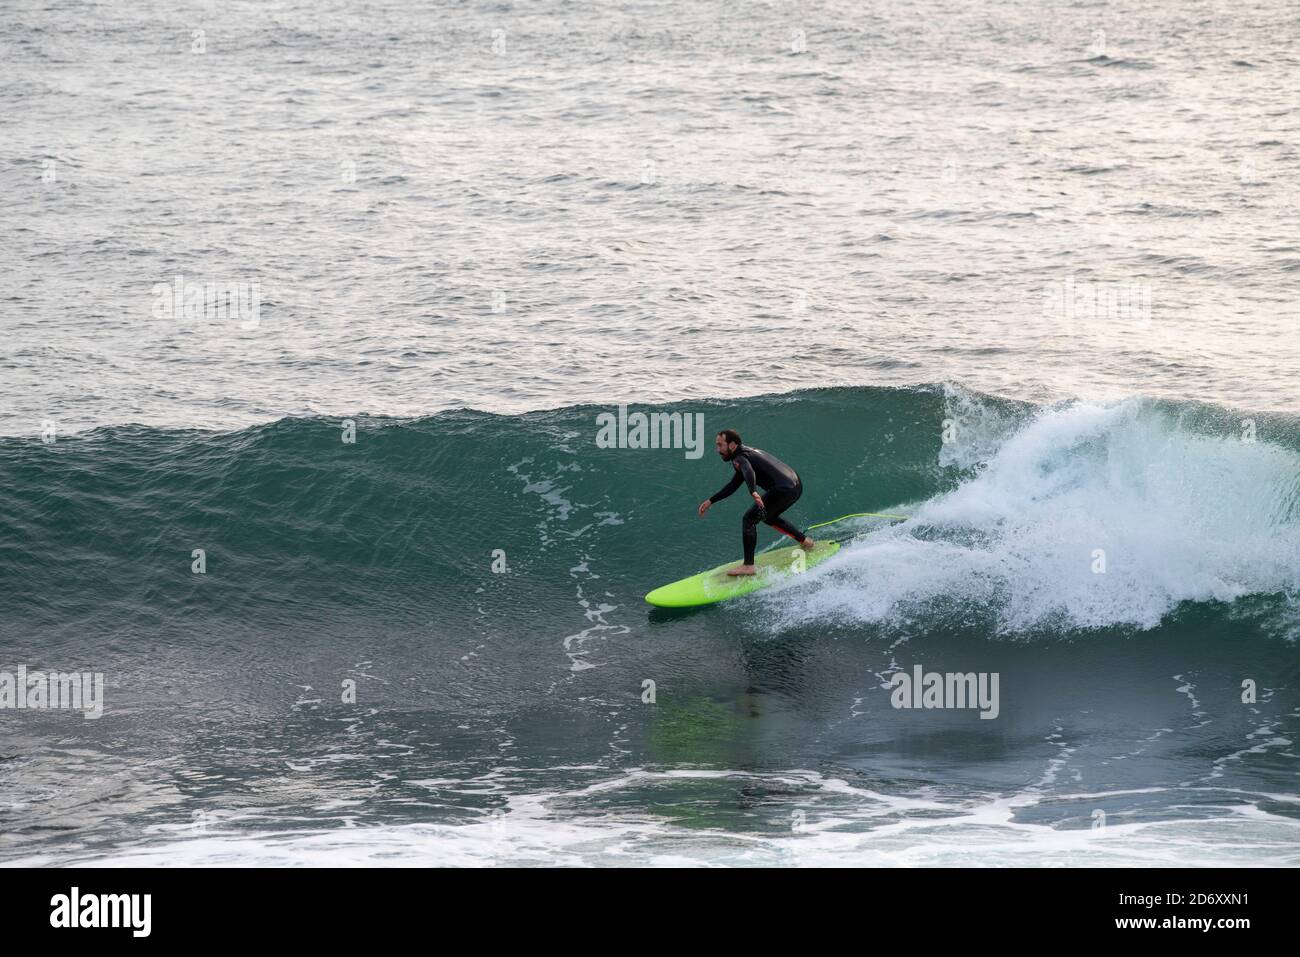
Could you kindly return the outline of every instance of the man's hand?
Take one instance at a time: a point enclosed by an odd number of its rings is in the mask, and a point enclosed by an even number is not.
[[[765,506],[761,494],[756,491],[751,493],[751,495],[760,510],[765,510]]]
[[[712,504],[711,500],[706,499],[697,507],[698,516],[703,517]]]

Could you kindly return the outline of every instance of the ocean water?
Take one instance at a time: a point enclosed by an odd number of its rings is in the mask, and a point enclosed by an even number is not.
[[[1297,11],[1288,3],[796,3],[16,3],[0,29],[0,670],[102,672],[105,715],[0,708],[0,862],[78,864],[1294,865],[1300,862],[1300,403]],[[705,439],[728,425],[795,465],[807,487],[791,518],[801,526],[859,511],[904,515],[834,523],[840,554],[784,586],[717,608],[653,611],[641,599],[651,587],[738,556],[738,499],[693,512],[728,476],[710,450],[600,448],[597,417],[620,407],[701,416]],[[915,669],[998,675],[998,712],[893,707],[891,680]],[[234,315],[183,305],[236,283]]]

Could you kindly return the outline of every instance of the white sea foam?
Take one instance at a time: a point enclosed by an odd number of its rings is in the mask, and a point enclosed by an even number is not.
[[[1086,814],[1088,808],[1151,792],[1084,793],[1046,798],[1033,788],[1017,795],[977,795],[965,798],[880,793],[805,770],[763,774],[724,770],[632,771],[574,790],[510,795],[506,807],[470,824],[428,824],[307,830],[218,831],[180,839],[165,833],[111,850],[34,855],[8,865],[177,866],[629,866],[1276,866],[1300,865],[1300,820],[1263,811],[1244,795],[1224,791],[1221,816],[1185,821],[1135,821],[1113,816],[1105,826],[1053,826],[1024,819],[1044,800],[1072,802]],[[575,818],[562,809],[576,803],[586,805],[629,791],[686,784],[686,778],[796,792],[788,803],[804,816],[787,830],[734,832],[683,826],[649,813],[612,809]],[[1292,797],[1269,795],[1272,800],[1294,802]]]
[[[1112,626],[1154,627],[1182,602],[1233,601],[1247,595],[1300,593],[1300,455],[1263,437],[1248,443],[1237,434],[1196,431],[1147,401],[1132,399],[1106,404],[1076,403],[1044,409],[1025,424],[995,439],[990,432],[1009,425],[998,413],[992,429],[968,406],[960,413],[969,420],[955,445],[944,447],[942,463],[974,472],[953,490],[918,505],[910,521],[868,534],[794,588],[771,596],[768,602],[791,621],[842,619],[857,621],[905,620],[922,607],[987,608],[1003,633],[1058,626],[1085,628]],[[966,430],[975,438],[962,446]]]

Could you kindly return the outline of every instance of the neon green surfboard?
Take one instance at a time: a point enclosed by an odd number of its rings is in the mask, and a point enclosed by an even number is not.
[[[796,546],[785,547],[756,555],[757,574],[750,576],[727,576],[726,570],[740,564],[739,560],[734,560],[711,570],[656,588],[644,597],[647,602],[658,607],[679,608],[706,605],[747,594],[785,581],[804,570],[825,561],[839,550],[840,542],[824,541],[816,544],[809,553]]]

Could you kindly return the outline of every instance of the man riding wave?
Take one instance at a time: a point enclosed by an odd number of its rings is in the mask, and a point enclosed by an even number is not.
[[[742,540],[744,552],[744,563],[726,571],[731,576],[755,574],[756,524],[761,521],[794,539],[806,550],[811,551],[815,541],[779,516],[798,500],[802,493],[802,483],[797,473],[782,461],[764,450],[743,445],[739,434],[734,429],[724,429],[715,438],[715,448],[721,458],[733,465],[734,473],[730,481],[721,489],[697,507],[701,518],[714,503],[730,496],[744,483],[755,503],[745,513],[742,520]],[[755,486],[763,488],[765,494],[760,495]]]

